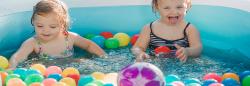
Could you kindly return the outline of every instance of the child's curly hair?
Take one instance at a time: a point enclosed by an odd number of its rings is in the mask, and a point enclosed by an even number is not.
[[[33,13],[31,19],[31,24],[34,25],[33,21],[34,21],[36,15],[45,15],[52,12],[55,13],[59,18],[62,25],[63,23],[63,28],[65,29],[64,33],[65,31],[67,34],[67,29],[68,31],[70,21],[68,13],[68,9],[67,7],[62,1],[58,0],[43,0],[39,2],[33,7]]]
[[[159,0],[152,0],[152,6],[153,12],[157,12],[155,11],[159,8],[158,7]],[[188,5],[188,8],[192,7],[191,6],[191,0],[185,0]]]

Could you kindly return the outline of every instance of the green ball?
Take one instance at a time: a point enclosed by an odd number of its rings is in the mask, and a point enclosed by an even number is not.
[[[94,83],[89,83],[84,86],[99,86]]]
[[[6,85],[8,81],[13,78],[20,78],[20,75],[16,74],[11,74],[7,76],[5,80]]]
[[[42,82],[44,78],[42,75],[38,74],[32,74],[30,75],[25,79],[25,83],[29,86],[31,84],[35,82]]]
[[[245,77],[242,82],[242,86],[250,86],[250,75],[249,75]]]
[[[100,80],[96,80],[91,83],[93,83],[97,85],[98,86],[103,86],[104,85],[103,82],[99,81]]]
[[[109,49],[114,49],[119,47],[119,40],[116,38],[107,38],[109,39],[105,40],[105,47]]]
[[[97,35],[93,34],[87,34],[83,36],[85,37],[83,38],[90,39],[91,39]]]

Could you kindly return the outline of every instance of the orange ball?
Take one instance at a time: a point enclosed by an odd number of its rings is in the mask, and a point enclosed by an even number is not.
[[[51,86],[66,86],[68,85],[63,82],[58,82],[56,83],[55,83]]]
[[[69,86],[77,86],[75,80],[71,78],[67,77],[60,80],[60,82],[62,82],[68,85]]]
[[[2,85],[4,86],[6,77],[8,76],[8,73],[6,72],[0,72],[1,79],[2,81]]]
[[[71,67],[67,67],[69,68],[64,69],[62,73],[62,76],[65,77],[66,77],[71,74],[75,74],[80,75],[79,71],[78,70],[78,69]]]
[[[222,77],[223,80],[227,78],[231,78],[234,79],[239,82],[239,76],[237,74],[233,73],[225,73]]]
[[[30,86],[45,86],[41,83],[37,82],[30,84]]]
[[[44,75],[46,70],[46,67],[44,65],[40,64],[34,64],[29,68],[35,69],[39,71],[40,71],[41,74]]]
[[[26,84],[19,78],[13,78],[8,81],[6,86],[26,86]]]

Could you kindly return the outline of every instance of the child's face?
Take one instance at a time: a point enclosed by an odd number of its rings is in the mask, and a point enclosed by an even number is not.
[[[49,14],[39,15],[35,15],[34,23],[36,34],[39,39],[43,41],[47,41],[51,40],[55,38],[61,33],[62,33],[62,25],[60,23],[58,16],[54,15],[56,14],[50,13]]]
[[[184,17],[186,14],[188,4],[187,4],[186,0],[159,0],[157,9],[156,9],[160,14],[161,18],[160,20],[165,22],[169,24],[176,24],[182,21],[183,21]]]

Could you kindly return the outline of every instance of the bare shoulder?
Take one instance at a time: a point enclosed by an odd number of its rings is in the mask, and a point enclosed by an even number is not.
[[[150,31],[150,24],[146,24],[146,26],[145,24],[141,30],[141,33],[149,33]]]
[[[189,34],[198,33],[199,35],[199,32],[195,26],[191,24],[190,24],[187,29],[187,33]]]
[[[37,40],[33,37],[32,37],[28,39],[23,42],[23,44],[34,45],[36,41]]]

